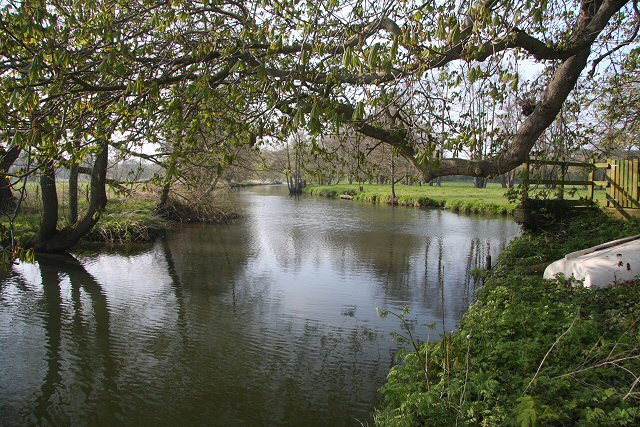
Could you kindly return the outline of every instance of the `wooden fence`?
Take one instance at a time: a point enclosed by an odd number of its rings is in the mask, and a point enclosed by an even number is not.
[[[639,179],[640,179],[638,158],[630,160],[609,160],[607,172],[607,207],[627,209],[636,209],[640,208],[639,199]]]
[[[527,201],[531,185],[555,186],[558,191],[558,199],[563,200],[565,193],[565,186],[587,186],[587,199],[566,201],[568,205],[581,206],[585,201],[593,203],[595,186],[606,187],[607,191],[606,198],[606,207],[614,208],[619,210],[640,209],[640,172],[638,159],[624,160],[607,160],[606,162],[590,163],[559,160],[559,161],[531,159],[523,164],[523,179],[522,192],[523,204]],[[530,165],[545,165],[558,166],[557,179],[530,179]],[[569,167],[581,167],[590,172],[587,180],[567,180],[567,172]],[[597,169],[606,169],[605,180],[601,181],[595,179]]]

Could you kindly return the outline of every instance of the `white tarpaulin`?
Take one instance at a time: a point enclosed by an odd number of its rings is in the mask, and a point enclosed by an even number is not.
[[[561,272],[567,277],[573,276],[578,280],[584,280],[584,286],[589,288],[594,287],[603,287],[631,280],[640,275],[640,235],[617,240],[590,248],[568,254],[564,258],[554,262],[547,267],[544,272],[544,279],[551,279]]]

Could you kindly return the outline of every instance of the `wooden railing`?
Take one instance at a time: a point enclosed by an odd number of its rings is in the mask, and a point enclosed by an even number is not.
[[[639,179],[640,179],[638,159],[630,160],[608,160],[607,183],[607,206],[611,207],[627,209],[636,209],[640,208],[639,197]]]
[[[522,194],[523,202],[527,200],[529,195],[530,185],[552,185],[556,186],[558,191],[557,198],[564,201],[565,189],[566,186],[587,186],[588,193],[586,199],[593,202],[595,186],[600,185],[606,185],[606,181],[595,181],[595,171],[598,167],[602,167],[603,164],[558,160],[546,160],[530,159],[523,164],[522,183]],[[542,165],[559,166],[557,179],[530,179],[530,165]],[[581,167],[589,170],[589,180],[571,180],[567,179],[567,172],[569,167]]]
[[[604,162],[591,163],[559,160],[558,161],[531,159],[523,164],[522,183],[522,198],[524,203],[528,198],[531,185],[555,185],[558,191],[558,199],[564,200],[565,186],[587,186],[587,201],[593,202],[594,194],[596,186],[606,187],[607,191],[606,199],[607,207],[622,209],[640,209],[640,168],[638,159],[624,160],[608,160]],[[557,179],[530,179],[530,165],[542,165],[559,166],[557,175]],[[589,178],[585,180],[567,180],[567,171],[569,167],[581,167],[589,171]],[[595,176],[598,169],[606,169],[605,180],[596,180]],[[568,204],[580,205],[581,201],[568,201]]]

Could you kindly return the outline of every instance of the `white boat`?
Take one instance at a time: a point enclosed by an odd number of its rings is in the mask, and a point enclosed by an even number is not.
[[[622,283],[640,276],[640,235],[637,235],[613,241],[586,249],[571,253],[547,266],[544,272],[544,279],[553,279],[558,273],[563,273],[565,277],[575,277],[575,279],[583,281],[584,286],[588,288],[594,287],[599,288]]]

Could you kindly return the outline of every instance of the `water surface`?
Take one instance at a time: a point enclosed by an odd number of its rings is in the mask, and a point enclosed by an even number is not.
[[[377,317],[376,307],[398,311],[408,304],[415,333],[420,339],[437,339],[443,328],[452,331],[472,300],[474,288],[473,269],[483,264],[487,253],[495,257],[520,230],[510,219],[464,216],[444,211],[366,205],[348,201],[287,197],[286,188],[264,187],[238,193],[244,217],[227,225],[192,225],[176,228],[162,241],[124,251],[78,251],[74,258],[54,257],[14,267],[0,282],[0,425],[248,425],[353,426],[371,422],[371,415],[378,398],[376,390],[383,384],[398,347],[389,334],[401,329],[397,319]],[[423,326],[435,322],[435,331]]]

